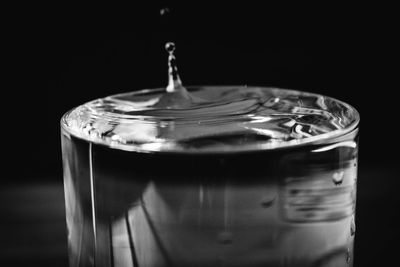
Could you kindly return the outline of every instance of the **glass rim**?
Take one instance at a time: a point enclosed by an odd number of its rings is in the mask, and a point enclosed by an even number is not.
[[[301,95],[316,96],[321,96],[334,101],[344,106],[353,113],[354,121],[342,129],[338,129],[324,133],[309,137],[280,142],[276,144],[258,144],[248,145],[244,148],[236,149],[231,149],[235,146],[230,146],[230,148],[210,150],[209,149],[199,150],[194,149],[164,150],[156,151],[141,149],[129,144],[119,144],[114,146],[105,140],[83,135],[73,130],[68,126],[66,121],[69,114],[76,109],[97,100],[109,97],[115,97],[127,94],[137,95],[160,91],[161,92],[166,88],[159,87],[119,93],[91,100],[81,105],[72,108],[65,113],[63,115],[60,120],[60,125],[62,133],[66,133],[82,140],[114,149],[141,153],[164,154],[231,154],[280,150],[316,145],[327,144],[335,142],[342,137],[357,133],[359,129],[360,115],[356,108],[345,102],[334,97],[322,94],[296,89],[290,89],[270,86],[236,85],[191,85],[185,86],[187,89],[211,87],[216,88],[230,87],[259,88],[290,92],[295,92]]]

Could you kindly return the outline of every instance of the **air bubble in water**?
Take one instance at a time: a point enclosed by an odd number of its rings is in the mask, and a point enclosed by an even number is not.
[[[232,243],[233,242],[233,238],[232,233],[225,231],[224,231],[218,234],[218,242],[224,245],[227,245]]]
[[[344,172],[342,171],[340,172],[335,172],[332,177],[332,179],[335,185],[339,185],[342,184],[344,176]]]

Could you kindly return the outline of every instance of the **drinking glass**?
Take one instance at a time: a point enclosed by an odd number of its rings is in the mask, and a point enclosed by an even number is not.
[[[190,101],[188,105],[167,106],[157,105],[165,94],[164,89],[148,89],[106,97],[89,102],[67,112],[61,120],[61,132],[69,255],[70,266],[144,266],[148,267],[163,266],[238,266],[352,266],[355,228],[355,214],[359,115],[352,106],[327,96],[293,90],[265,87],[231,86],[194,86],[187,89]]]

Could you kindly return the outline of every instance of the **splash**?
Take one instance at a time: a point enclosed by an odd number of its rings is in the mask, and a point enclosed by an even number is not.
[[[358,113],[350,106],[332,98],[298,91],[264,87],[226,86],[181,87],[179,75],[174,76],[172,67],[174,89],[169,93],[165,88],[149,89],[112,96],[92,101],[72,110],[63,117],[62,124],[72,134],[84,139],[125,150],[146,152],[165,151],[208,152],[213,151],[242,151],[258,149],[272,149],[303,144],[340,136],[354,129],[358,123]]]

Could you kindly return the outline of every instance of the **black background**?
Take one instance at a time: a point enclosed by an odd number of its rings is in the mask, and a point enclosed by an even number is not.
[[[360,167],[357,214],[356,266],[386,266],[396,260],[399,236],[398,202],[398,143],[397,138],[398,110],[397,51],[395,17],[390,12],[373,7],[357,6],[333,6],[306,13],[295,8],[290,13],[286,7],[279,10],[266,6],[255,6],[244,3],[237,5],[215,5],[194,3],[182,5],[164,3],[144,6],[120,7],[117,11],[107,7],[55,6],[15,7],[9,10],[10,16],[6,23],[3,38],[7,48],[2,50],[6,67],[5,80],[11,80],[3,86],[2,146],[5,157],[1,182],[0,208],[2,212],[4,246],[9,248],[0,257],[12,265],[30,262],[61,266],[67,265],[63,245],[56,257],[51,257],[50,252],[37,257],[26,252],[42,242],[65,244],[64,232],[51,240],[45,238],[46,230],[39,227],[42,221],[53,219],[43,211],[43,218],[30,219],[24,215],[24,206],[28,200],[26,195],[16,192],[18,188],[42,185],[56,185],[56,199],[63,204],[61,153],[60,147],[59,120],[67,110],[92,99],[126,91],[165,86],[167,82],[167,55],[164,49],[165,41],[174,41],[177,47],[176,54],[181,77],[185,85],[210,84],[241,84],[273,86],[305,90],[335,97],[353,105],[361,113],[360,150]],[[17,234],[33,220],[44,235]],[[166,16],[160,16],[160,8],[167,6],[170,11]],[[65,231],[60,220],[56,230]],[[41,209],[40,205],[31,208]]]

